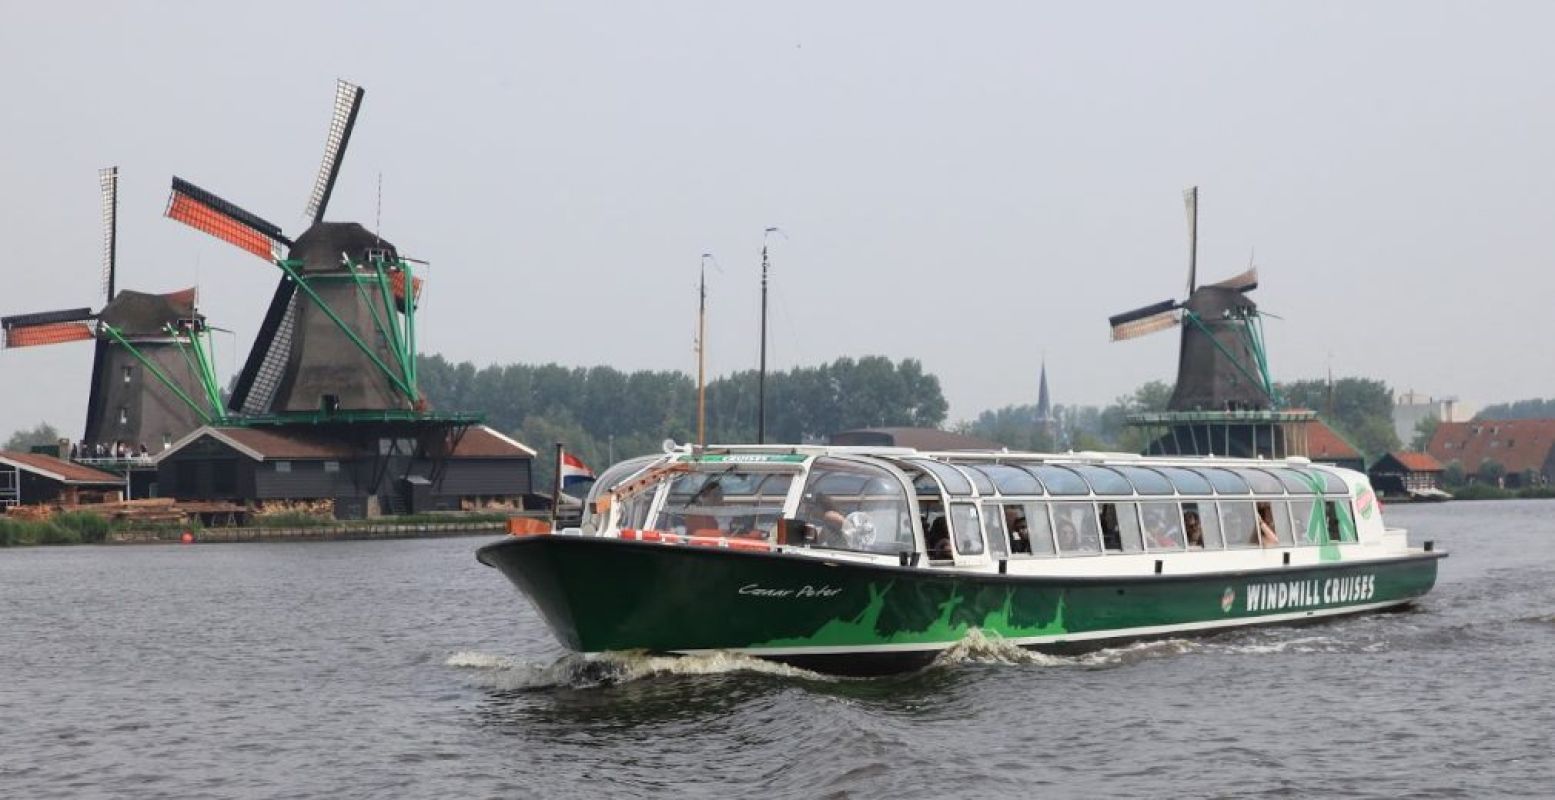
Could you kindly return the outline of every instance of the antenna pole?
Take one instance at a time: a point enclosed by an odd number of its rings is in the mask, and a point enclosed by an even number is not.
[[[767,325],[768,279],[769,268],[768,247],[764,239],[762,251],[760,330],[760,363],[758,377],[758,401],[757,444],[764,444],[765,424],[765,384],[767,361]]]
[[[705,328],[706,313],[705,262],[706,256],[704,256],[699,282],[699,306],[697,344],[698,374],[697,382],[698,392],[697,424],[698,428],[698,447],[705,447]]]

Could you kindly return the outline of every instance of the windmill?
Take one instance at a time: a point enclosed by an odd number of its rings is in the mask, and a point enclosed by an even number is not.
[[[221,416],[221,400],[203,318],[196,309],[196,292],[193,288],[161,295],[116,289],[116,230],[118,171],[114,166],[99,171],[104,229],[102,283],[105,305],[95,313],[91,307],[0,317],[0,329],[6,349],[94,340],[95,353],[83,443],[136,448],[150,443],[158,448]]]
[[[1111,317],[1112,341],[1121,341],[1176,327],[1182,328],[1177,381],[1167,408],[1172,411],[1226,411],[1269,410],[1278,405],[1265,351],[1260,312],[1248,294],[1259,286],[1256,266],[1219,283],[1197,285],[1196,269],[1198,188],[1194,187],[1185,192],[1190,232],[1190,258],[1186,297],[1181,300],[1165,300]]]
[[[425,407],[416,382],[414,315],[422,280],[413,276],[409,260],[401,258],[392,244],[355,222],[325,222],[324,217],[356,122],[364,89],[339,80],[322,163],[305,211],[311,225],[293,241],[278,226],[176,176],[165,215],[228,242],[277,266],[282,272],[253,347],[236,382],[229,405],[232,411],[255,417],[303,413],[349,416],[351,412],[418,412]]]

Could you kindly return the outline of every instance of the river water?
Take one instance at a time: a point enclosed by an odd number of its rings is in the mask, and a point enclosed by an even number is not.
[[[483,539],[0,550],[0,797],[663,797],[864,798],[1032,797],[1550,797],[1555,793],[1555,508],[1550,500],[1389,507],[1388,521],[1451,551],[1436,589],[1412,610],[1331,623],[1131,646],[1071,659],[1033,655],[974,640],[943,664],[889,679],[835,679],[739,659],[628,658],[587,665],[565,655],[529,606],[497,572],[473,561]]]

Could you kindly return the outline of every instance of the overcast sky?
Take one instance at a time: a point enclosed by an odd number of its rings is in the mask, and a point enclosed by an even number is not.
[[[1355,374],[1476,404],[1555,394],[1555,357],[1548,334],[1555,274],[1555,4],[1543,3],[785,3],[372,3],[354,11],[319,3],[7,3],[0,15],[0,315],[101,304],[97,167],[121,167],[120,287],[160,292],[199,283],[203,313],[235,334],[217,340],[223,369],[239,368],[276,282],[276,268],[161,216],[174,173],[300,234],[339,75],[368,90],[328,218],[372,223],[382,174],[382,233],[406,254],[432,261],[419,332],[423,351],[461,360],[696,370],[692,347],[699,254],[714,252],[724,271],[710,275],[709,369],[715,375],[756,366],[761,230],[779,225],[790,238],[774,240],[770,363],[778,369],[867,354],[918,358],[941,379],[954,421],[1002,405],[1033,402],[1044,353],[1056,403],[1104,403],[1147,380],[1174,378],[1177,334],[1109,344],[1107,316],[1184,293],[1188,244],[1180,191],[1201,185],[1200,278],[1210,281],[1242,271],[1255,251],[1273,371],[1278,380]],[[44,420],[80,435],[92,349],[80,343],[0,352],[0,434]]]

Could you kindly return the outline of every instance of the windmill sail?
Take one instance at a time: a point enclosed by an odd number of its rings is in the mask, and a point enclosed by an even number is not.
[[[364,94],[365,89],[338,78],[334,110],[327,137],[323,160],[304,214],[314,223],[322,221],[329,202],[350,137],[353,130]]]
[[[1118,341],[1135,338],[1177,325],[1180,320],[1177,301],[1167,300],[1108,318],[1111,329],[1111,340]]]
[[[289,247],[291,242],[283,236],[279,227],[221,198],[175,176],[165,215],[201,231],[223,240],[268,261],[280,259],[284,247]]]
[[[107,301],[111,301],[115,294],[116,250],[116,229],[118,174],[117,167],[109,167],[99,171],[99,178],[102,195],[102,212],[104,227],[104,247],[102,273],[102,290]]]
[[[0,332],[3,332],[4,347],[11,348],[46,345],[94,339],[96,335],[91,322],[96,317],[90,308],[75,309],[0,317]]]

